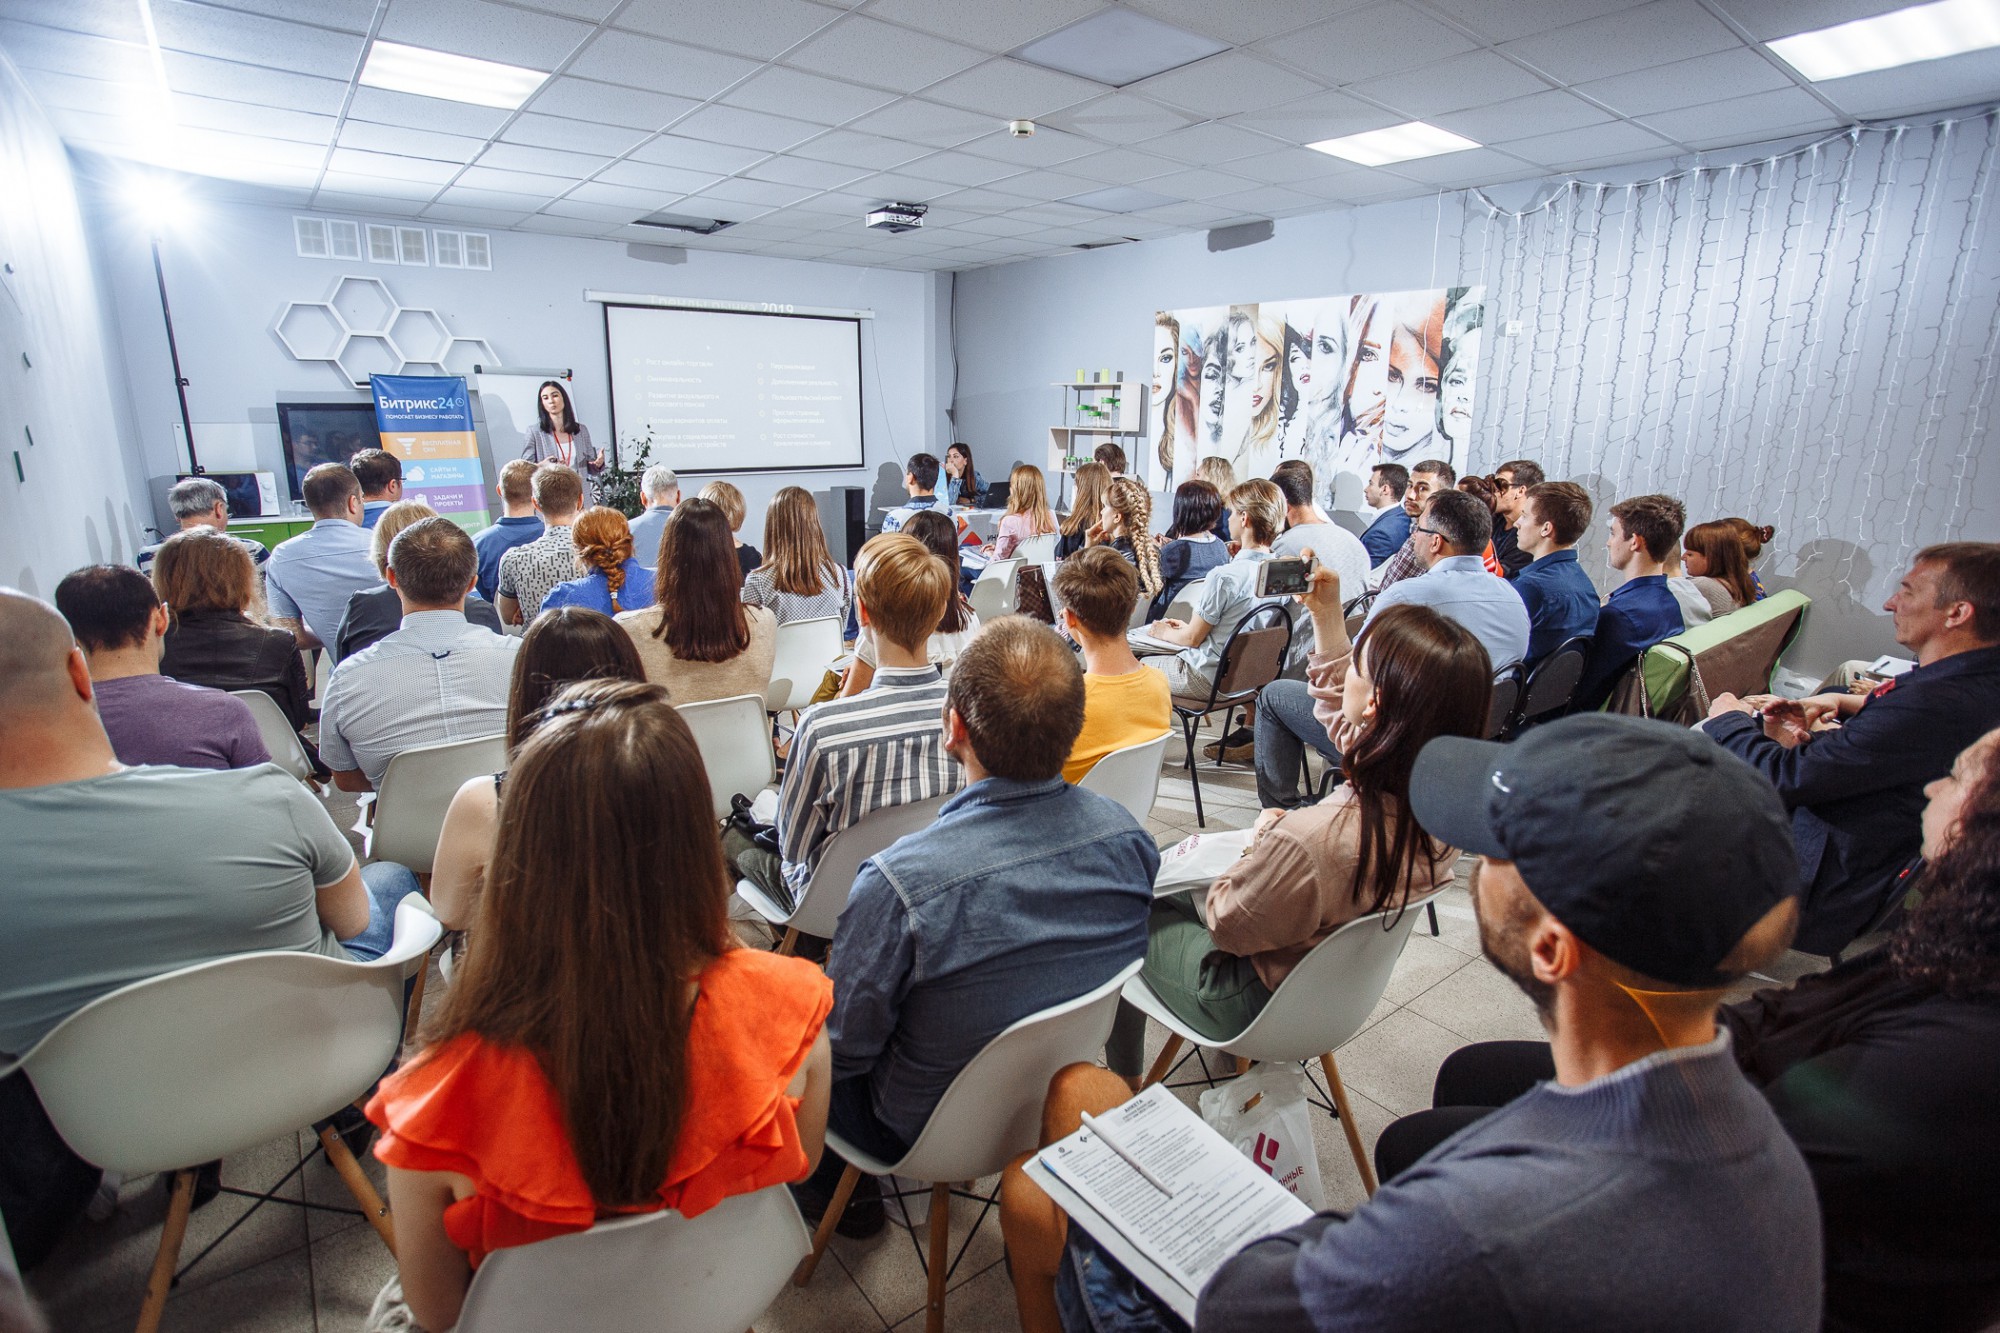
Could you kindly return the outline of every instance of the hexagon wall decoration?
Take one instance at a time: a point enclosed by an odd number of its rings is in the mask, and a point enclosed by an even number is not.
[[[484,339],[455,335],[434,309],[401,306],[380,278],[349,274],[335,280],[325,300],[288,302],[278,315],[272,331],[292,359],[302,362],[321,362],[331,366],[347,385],[365,385],[369,374],[471,374],[475,365],[492,365],[498,360]]]

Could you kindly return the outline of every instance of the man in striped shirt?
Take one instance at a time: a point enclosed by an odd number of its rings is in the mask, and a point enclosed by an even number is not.
[[[856,563],[856,588],[861,624],[874,626],[879,658],[871,688],[854,696],[825,702],[806,711],[794,739],[781,790],[777,821],[779,856],[753,848],[737,850],[738,871],[780,897],[795,900],[804,892],[828,840],[878,810],[950,794],[963,785],[963,772],[945,752],[941,718],[947,690],[939,669],[927,661],[926,644],[954,592],[949,569],[913,536],[886,533],[865,544]]]

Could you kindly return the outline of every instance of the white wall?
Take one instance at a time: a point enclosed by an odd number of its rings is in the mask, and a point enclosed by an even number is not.
[[[143,472],[123,442],[120,412],[124,391],[117,344],[106,336],[99,292],[67,152],[11,64],[0,54],[0,176],[9,182],[0,199],[0,396],[0,581],[47,598],[63,574],[86,563],[130,560],[150,512]],[[17,481],[16,456],[25,479]]]
[[[2000,471],[1981,467],[2000,375],[2000,217],[1988,199],[2000,146],[2000,117],[1989,114],[1836,140],[1789,156],[1760,148],[1661,183],[1669,167],[1631,168],[1605,186],[1522,185],[1285,220],[1268,243],[1212,255],[1202,236],[1176,237],[958,275],[958,436],[975,444],[989,477],[1014,457],[1040,462],[1061,401],[1050,381],[1107,364],[1141,379],[1151,353],[1155,309],[1477,283],[1489,288],[1473,464],[1484,471],[1513,456],[1542,459],[1552,476],[1579,479],[1599,501],[1600,517],[1581,551],[1603,588],[1603,508],[1618,497],[1663,489],[1684,498],[1691,523],[1734,514],[1777,527],[1760,567],[1768,586],[1799,585],[1816,603],[1790,663],[1808,672],[1894,648],[1881,604],[1920,545],[2000,532]],[[1495,336],[1508,320],[1522,321],[1518,337]]]
[[[277,471],[281,453],[274,405],[279,399],[366,400],[328,364],[294,361],[273,331],[287,301],[325,299],[340,276],[358,274],[382,279],[401,306],[434,308],[454,335],[484,338],[502,365],[573,367],[577,413],[602,445],[610,441],[606,354],[601,307],[582,298],[586,290],[873,310],[862,332],[864,469],[732,475],[750,503],[744,539],[758,542],[766,501],[782,485],[869,487],[885,502],[902,497],[900,458],[921,448],[938,448],[945,413],[936,372],[941,290],[950,277],[690,250],[684,263],[664,264],[631,258],[624,244],[528,233],[493,231],[491,272],[298,258],[293,241],[292,210],[210,198],[198,201],[191,222],[166,240],[163,257],[198,445],[204,422],[252,424],[261,467]],[[107,185],[115,169],[106,167],[107,184],[92,210],[117,308],[146,470],[157,476],[186,467],[174,441],[178,417],[150,258],[142,240],[120,225]]]

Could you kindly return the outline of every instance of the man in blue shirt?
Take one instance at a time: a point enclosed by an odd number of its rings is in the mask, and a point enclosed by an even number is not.
[[[1389,605],[1410,604],[1429,606],[1472,632],[1485,648],[1495,672],[1522,660],[1529,645],[1530,623],[1521,599],[1505,580],[1487,571],[1481,556],[1491,537],[1492,515],[1483,503],[1468,493],[1446,488],[1433,494],[1413,529],[1414,552],[1426,571],[1419,577],[1404,579],[1383,590],[1369,612],[1370,621]]]
[[[348,462],[361,486],[363,505],[362,527],[373,530],[384,511],[403,497],[402,463],[395,455],[378,448],[358,450]]]
[[[1678,542],[1686,519],[1682,503],[1670,496],[1655,494],[1626,499],[1613,506],[1607,546],[1608,563],[1626,578],[1599,610],[1590,653],[1575,698],[1574,711],[1593,711],[1605,704],[1623,673],[1646,648],[1685,630],[1681,606],[1667,587],[1663,564]]]
[[[952,1080],[998,1033],[1022,1018],[1090,991],[1144,955],[1158,856],[1152,837],[1117,803],[1063,781],[1062,768],[1082,726],[1086,691],[1076,655],[1052,630],[1026,617],[1005,617],[985,628],[955,660],[943,717],[946,752],[964,768],[968,786],[944,803],[935,824],[894,844],[860,867],[826,962],[836,998],[828,1023],[835,1072],[828,1126],[869,1153],[894,1161],[908,1151]],[[839,1157],[828,1150],[814,1176],[796,1191],[809,1219],[845,1202],[856,1181]],[[847,1219],[847,1235],[880,1228],[877,1204]]]
[[[642,566],[656,567],[663,531],[682,495],[677,476],[672,469],[663,465],[654,465],[646,469],[641,478],[641,496],[647,507],[644,513],[631,521],[634,556]]]
[[[1364,487],[1364,499],[1371,507],[1386,506],[1361,536],[1362,543],[1368,554],[1371,567],[1379,566],[1398,551],[1408,538],[1412,517],[1402,504],[1410,481],[1409,470],[1400,464],[1389,463],[1374,466]]]
[[[1592,502],[1584,488],[1569,482],[1533,484],[1523,496],[1514,530],[1519,548],[1531,560],[1514,576],[1513,585],[1528,611],[1531,628],[1525,665],[1532,668],[1569,638],[1592,635],[1595,629],[1601,603],[1595,587],[1578,562],[1573,547],[1587,529],[1592,513]]]
[[[473,540],[478,556],[477,590],[481,598],[492,603],[496,597],[502,556],[514,547],[535,541],[544,534],[545,526],[533,506],[532,481],[536,465],[524,459],[513,459],[502,465],[495,491],[503,506],[503,517],[473,536]]]
[[[941,466],[936,456],[920,452],[909,459],[906,469],[905,486],[909,497],[904,504],[885,515],[881,530],[886,533],[898,532],[916,512],[926,509],[939,508],[943,501],[934,493]]]
[[[302,482],[302,497],[316,521],[310,529],[276,546],[264,570],[269,606],[275,624],[293,631],[302,649],[333,645],[350,597],[381,582],[371,556],[371,539],[362,526],[362,488],[354,473],[344,464],[328,463],[311,468]]]

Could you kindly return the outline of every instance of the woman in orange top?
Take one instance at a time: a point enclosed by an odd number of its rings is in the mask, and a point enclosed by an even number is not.
[[[730,1195],[805,1178],[820,1157],[831,1075],[826,1020],[832,985],[813,963],[736,947],[726,917],[727,878],[713,825],[707,777],[694,739],[657,684],[588,682],[565,689],[509,766],[491,872],[476,909],[471,946],[442,1007],[425,1027],[421,1054],[383,1082],[366,1111],[384,1132],[374,1151],[387,1166],[402,1295],[420,1326],[441,1330],[455,1325],[474,1270],[491,1251],[585,1229],[602,1217],[672,1208],[694,1217]]]

